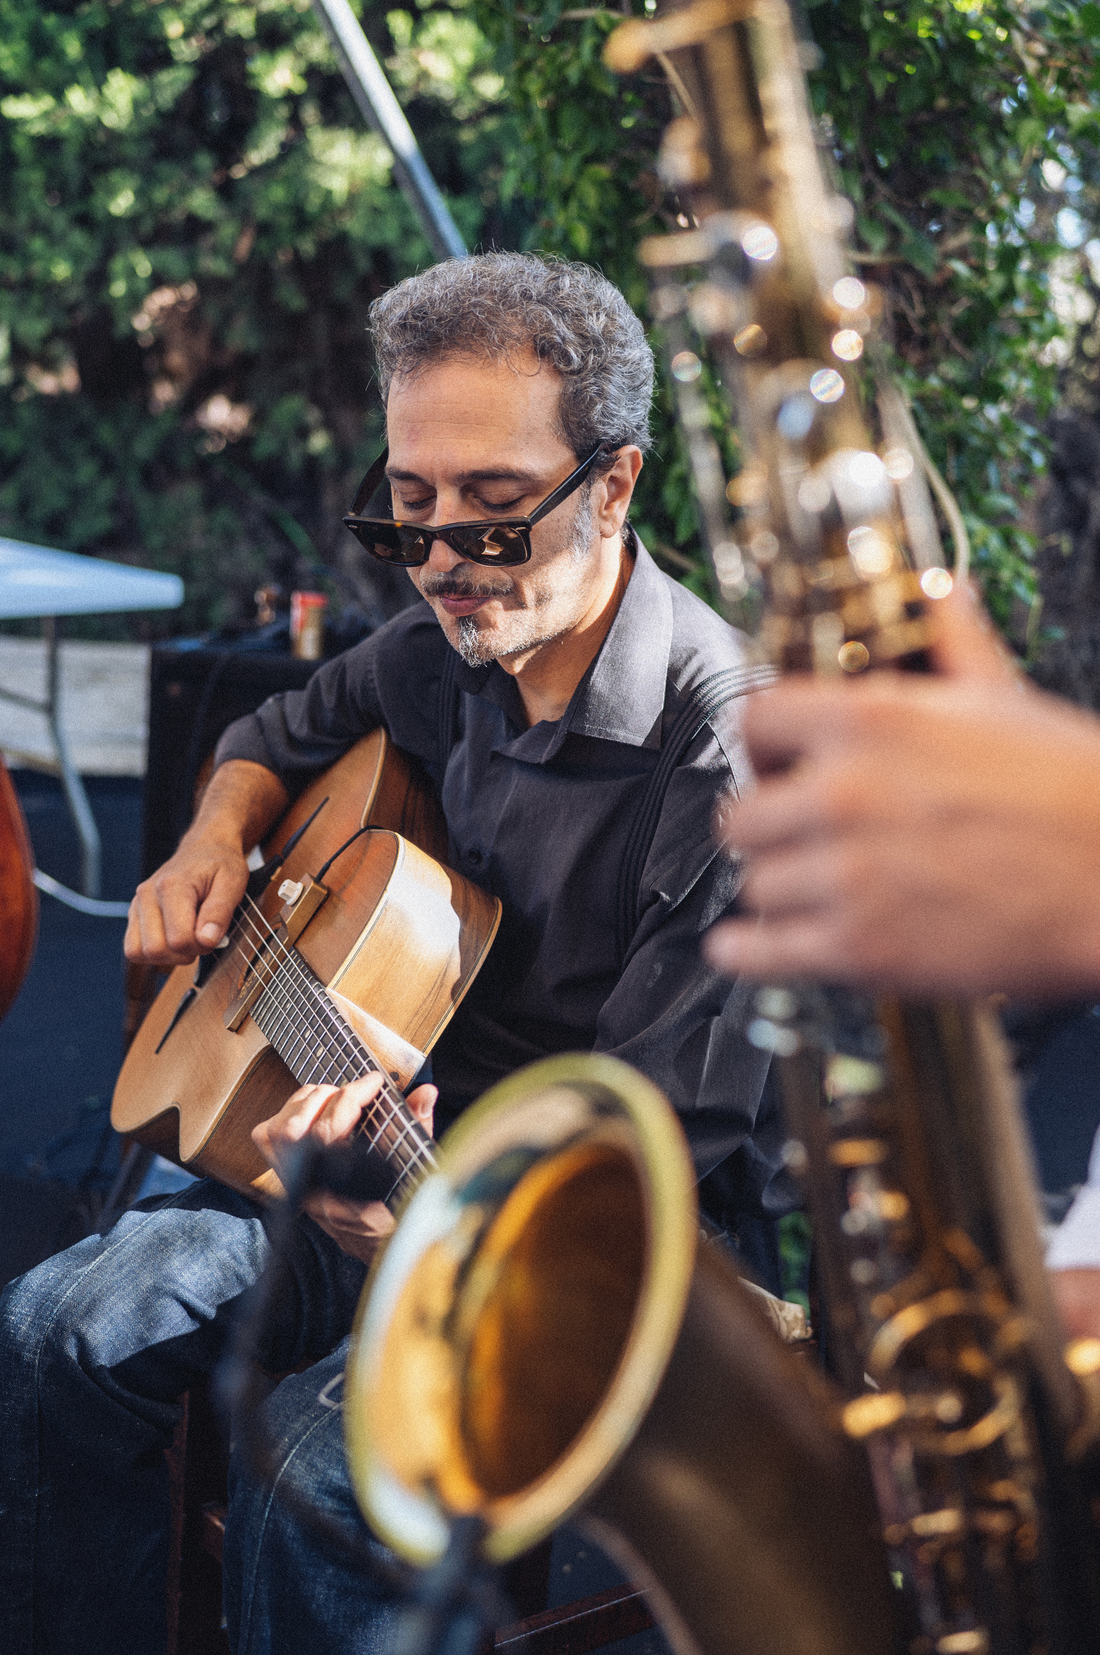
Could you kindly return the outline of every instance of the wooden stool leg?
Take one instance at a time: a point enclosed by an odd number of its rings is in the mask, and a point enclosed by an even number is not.
[[[167,1586],[168,1634],[167,1655],[228,1655],[229,1647],[223,1624],[221,1558],[211,1556],[204,1542],[207,1522],[203,1508],[212,1502],[225,1505],[227,1460],[206,1386],[195,1386],[184,1398],[184,1412],[171,1449],[167,1452],[171,1509],[170,1546]]]
[[[169,1550],[166,1587],[167,1607],[167,1655],[179,1655],[179,1633],[182,1537],[184,1524],[185,1488],[185,1470],[190,1398],[186,1393],[182,1401],[182,1414],[174,1434],[172,1445],[165,1452],[168,1469],[170,1513]]]

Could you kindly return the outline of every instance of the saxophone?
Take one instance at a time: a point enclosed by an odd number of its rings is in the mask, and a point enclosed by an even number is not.
[[[363,1295],[349,1349],[343,1396],[348,1463],[359,1503],[373,1528],[400,1556],[424,1570],[400,1647],[406,1655],[454,1651],[463,1609],[454,1587],[484,1561],[506,1563],[576,1513],[646,1594],[679,1655],[898,1655],[895,1606],[861,1449],[838,1426],[837,1398],[805,1359],[785,1349],[718,1245],[700,1234],[691,1162],[680,1126],[666,1100],[636,1071],[608,1056],[585,1054],[544,1059],[494,1087],[445,1135],[436,1169],[413,1193]],[[437,1631],[441,1598],[450,1624],[444,1638]]]
[[[988,1007],[879,1000],[826,985],[763,988],[749,1037],[777,1054],[795,1164],[804,1170],[822,1264],[847,1434],[865,1444],[891,1566],[905,1591],[909,1655],[1027,1655],[1097,1646],[1096,1517],[1074,1465],[1097,1435],[1094,1398],[1100,1343],[1085,1340],[1064,1354],[1042,1267],[1035,1186],[1008,1063]],[[654,311],[671,335],[672,361],[715,575],[726,604],[761,603],[763,645],[779,669],[855,675],[882,667],[929,670],[929,604],[951,587],[923,474],[931,470],[900,396],[884,384],[873,439],[861,391],[882,298],[851,272],[843,244],[852,209],[830,188],[816,145],[803,74],[811,47],[797,37],[786,0],[691,0],[653,20],[624,23],[607,44],[611,67],[629,72],[655,56],[666,70],[683,110],[664,135],[662,176],[692,215],[683,234],[648,239],[639,250],[654,279]],[[747,462],[727,488],[700,403],[695,337],[702,338],[734,400]]]
[[[349,1465],[364,1515],[399,1555],[430,1570],[421,1602],[437,1605],[474,1556],[503,1563],[579,1512],[649,1594],[678,1655],[1081,1655],[1095,1650],[1100,1601],[1089,1455],[1100,1436],[1100,1340],[1062,1348],[1043,1272],[1033,1175],[1007,1063],[985,1007],[873,1000],[824,984],[762,988],[750,1037],[777,1054],[790,1122],[790,1164],[804,1170],[822,1260],[836,1386],[785,1349],[717,1249],[700,1235],[686,1150],[669,1107],[641,1076],[603,1056],[552,1058],[498,1085],[447,1134],[436,1171],[414,1193],[365,1290],[351,1344],[343,1394]],[[843,240],[851,210],[828,187],[814,142],[799,44],[784,0],[690,0],[654,19],[625,22],[607,44],[612,66],[630,71],[657,57],[684,110],[665,135],[661,170],[695,220],[682,233],[644,243],[700,494],[705,537],[726,604],[763,609],[762,638],[780,670],[927,669],[930,603],[948,584],[917,438],[902,401],[884,386],[872,440],[858,380],[881,301],[848,269]],[[747,461],[728,489],[699,390],[701,336],[735,398]]]

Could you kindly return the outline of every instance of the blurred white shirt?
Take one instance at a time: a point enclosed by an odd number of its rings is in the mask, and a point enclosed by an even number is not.
[[[1086,1184],[1080,1190],[1062,1223],[1054,1231],[1047,1248],[1046,1263],[1050,1270],[1100,1268],[1100,1131],[1098,1131],[1091,1151]]]

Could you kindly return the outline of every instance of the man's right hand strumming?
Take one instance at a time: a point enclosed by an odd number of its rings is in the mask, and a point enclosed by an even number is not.
[[[216,947],[225,935],[248,880],[247,853],[286,809],[290,798],[280,781],[262,765],[235,759],[217,768],[204,794],[196,818],[171,859],[138,887],[131,905],[124,945],[125,956],[132,962],[172,966],[187,963]]]

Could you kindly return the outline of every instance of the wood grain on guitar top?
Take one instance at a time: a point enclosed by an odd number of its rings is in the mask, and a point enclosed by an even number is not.
[[[276,890],[283,881],[313,875],[366,821],[375,825],[337,858],[323,881],[330,894],[297,941],[297,952],[316,977],[394,1033],[406,1045],[426,1053],[445,1027],[487,953],[499,921],[499,902],[433,858],[447,844],[442,815],[427,783],[379,730],[364,738],[298,798],[263,849],[268,856],[328,799],[259,902],[266,920],[274,926],[283,904]],[[225,1029],[223,1016],[238,994],[250,950],[238,945],[226,950],[173,1028],[172,1021],[196,978],[193,964],[174,969],[136,1036],[119,1077],[112,1106],[112,1123],[180,1163],[255,1196],[277,1192],[278,1184],[251,1142],[251,1127],[279,1111],[299,1083],[250,1016],[233,1033]],[[389,1053],[376,1053],[403,1088],[412,1078]]]

